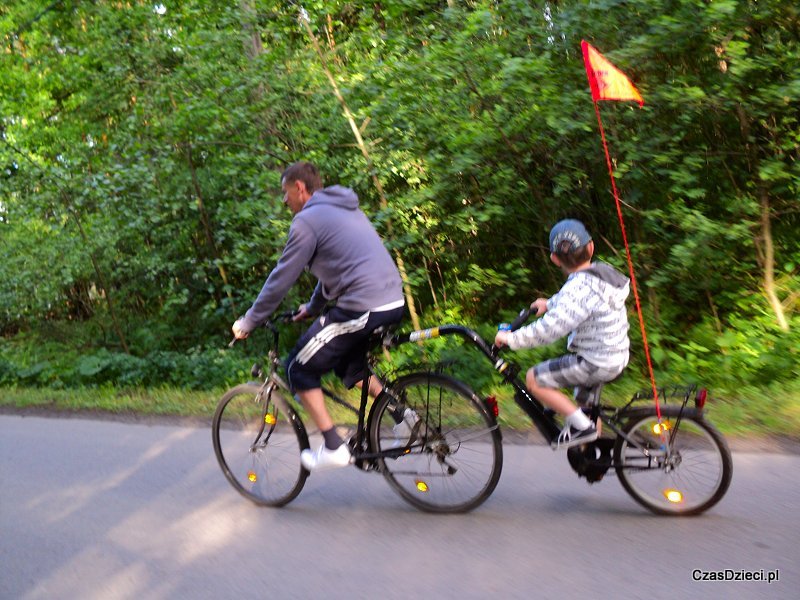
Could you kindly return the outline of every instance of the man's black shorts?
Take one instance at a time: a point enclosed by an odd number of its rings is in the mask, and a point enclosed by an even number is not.
[[[321,387],[321,376],[333,370],[348,388],[364,378],[364,361],[370,335],[377,327],[398,324],[403,317],[404,309],[400,308],[377,312],[356,312],[333,307],[325,314],[317,318],[308,330],[300,338],[286,361],[286,369],[289,385],[293,391],[302,391]]]

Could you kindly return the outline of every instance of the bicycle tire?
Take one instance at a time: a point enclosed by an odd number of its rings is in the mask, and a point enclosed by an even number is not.
[[[271,394],[262,394],[260,385],[242,384],[227,391],[219,402],[212,421],[212,438],[216,458],[227,480],[241,495],[258,505],[278,507],[288,504],[301,492],[309,473],[300,463],[300,452],[309,447],[308,437],[304,426],[293,407],[279,397],[280,390],[273,390]]]
[[[423,511],[435,513],[458,513],[470,511],[484,502],[494,490],[501,474],[503,457],[501,435],[495,419],[486,406],[464,383],[441,374],[413,373],[402,377],[390,385],[391,393],[384,394],[374,405],[368,421],[369,437],[372,450],[376,452],[405,448],[396,458],[378,458],[378,467],[390,485],[402,498]],[[397,407],[414,409],[418,416],[417,439],[409,445],[393,436],[392,427],[396,422],[391,413]]]
[[[701,411],[686,407],[680,415],[680,406],[664,406],[662,410],[662,426],[667,428],[667,436],[672,434],[671,427],[678,426],[672,441],[673,457],[666,461],[661,436],[653,428],[659,426],[655,408],[632,410],[622,430],[625,434],[652,452],[654,458],[649,459],[622,436],[618,436],[614,448],[614,465],[622,486],[635,501],[656,514],[689,516],[701,514],[719,502],[726,493],[732,479],[732,457],[726,441],[716,428],[706,420]]]

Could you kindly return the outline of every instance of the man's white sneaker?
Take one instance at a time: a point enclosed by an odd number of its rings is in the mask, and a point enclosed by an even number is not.
[[[395,424],[392,428],[394,439],[389,445],[390,448],[397,448],[405,446],[409,444],[410,438],[414,427],[420,419],[416,412],[410,408],[406,408],[403,413],[403,420],[399,423]]]
[[[331,450],[325,447],[324,442],[315,452],[308,449],[301,451],[301,462],[304,468],[310,471],[319,471],[344,467],[350,465],[352,458],[348,445],[344,443],[335,450]]]

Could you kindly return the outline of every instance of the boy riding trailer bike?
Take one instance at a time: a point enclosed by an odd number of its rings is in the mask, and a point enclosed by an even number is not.
[[[576,400],[584,405],[592,396],[595,387],[618,377],[627,365],[629,357],[628,323],[625,302],[629,292],[629,279],[607,264],[591,261],[594,251],[594,242],[581,221],[569,219],[558,222],[552,229],[549,236],[550,260],[567,275],[567,281],[558,293],[548,299],[539,298],[530,305],[538,316],[545,315],[530,325],[515,331],[498,331],[494,344],[499,348],[507,345],[513,350],[545,345],[567,335],[569,354],[540,363],[527,372],[526,385],[535,398],[565,418],[565,425],[553,448],[567,448],[593,441],[598,438],[598,431],[593,422],[559,388],[574,387]]]

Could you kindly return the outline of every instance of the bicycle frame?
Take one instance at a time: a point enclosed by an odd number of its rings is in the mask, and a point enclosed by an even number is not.
[[[548,409],[531,394],[519,376],[519,367],[514,363],[501,358],[497,347],[489,344],[474,330],[458,325],[444,325],[437,327],[415,331],[405,334],[396,335],[391,338],[390,345],[397,345],[445,336],[455,335],[469,341],[482,352],[506,382],[514,388],[514,401],[529,417],[548,443],[557,439],[561,430],[555,419],[555,413]],[[641,398],[635,397],[620,409],[614,409],[613,413],[606,410],[598,401],[592,404],[590,417],[594,420],[600,419],[618,436],[626,439],[628,443],[639,449],[644,455],[650,457],[652,453],[622,431],[617,416],[624,415],[634,401]],[[671,452],[673,437],[677,431],[680,420],[680,415],[671,433],[666,455]],[[522,312],[517,323],[527,317],[527,311]],[[688,393],[683,402],[684,409],[688,398]]]
[[[456,325],[443,325],[438,327],[397,335],[392,338],[391,345],[397,345],[445,336],[453,335],[458,336],[470,342],[480,350],[493,365],[495,369],[515,391],[514,397],[515,401],[528,416],[540,432],[549,443],[558,437],[561,429],[557,424],[553,416],[537,399],[532,396],[518,376],[520,368],[515,364],[499,357],[498,349],[494,346],[489,346],[477,332],[464,326]]]
[[[355,463],[359,468],[366,469],[374,466],[374,459],[380,458],[393,457],[402,453],[403,449],[378,452],[366,452],[367,442],[366,437],[367,427],[366,418],[368,414],[367,407],[369,403],[369,386],[371,378],[380,379],[374,371],[370,353],[366,352],[364,358],[364,367],[366,376],[362,383],[359,404],[358,408],[346,400],[341,398],[325,387],[321,388],[324,396],[357,415],[356,431],[352,439],[352,447]],[[269,371],[265,376],[259,363],[254,364],[251,371],[252,375],[260,380],[262,392],[270,394],[276,387],[289,392],[290,386],[277,374],[282,364],[279,355],[279,331],[275,322],[287,322],[294,313],[286,312],[278,315],[264,325],[270,332],[272,336],[272,342],[268,351]],[[377,331],[373,342],[380,342],[387,346],[386,338],[392,336],[382,331]],[[278,393],[275,397],[282,397]],[[280,403],[285,402],[281,398]]]
[[[499,356],[499,348],[489,344],[475,331],[462,325],[442,325],[437,327],[400,334],[377,331],[373,340],[388,348],[411,342],[418,342],[444,336],[457,336],[473,344],[492,364],[494,368],[514,390],[514,401],[526,413],[548,444],[557,439],[562,428],[556,421],[554,412],[548,409],[531,394],[519,376],[520,369],[516,364]],[[364,469],[375,458],[391,456],[394,452],[371,453],[364,450],[366,446],[367,407],[369,402],[369,382],[372,377],[376,377],[368,351],[364,358],[366,376],[362,386],[358,408],[326,389],[322,389],[324,395],[359,416],[353,442],[353,450],[357,465]],[[623,432],[618,417],[625,414],[633,402],[640,398],[635,396],[623,407],[609,411],[598,402],[592,404],[590,417],[606,424],[618,437],[622,437],[648,457],[652,457],[652,452]],[[278,330],[273,321],[266,325],[273,335],[273,343],[269,351],[270,371],[264,382],[265,386],[273,382],[285,389],[290,389],[277,373],[280,366],[278,354]],[[680,420],[679,416],[672,430],[666,452],[668,457],[671,452],[672,437],[676,434]],[[259,366],[254,364],[252,375],[262,377]],[[290,313],[285,313],[275,318],[285,320]],[[682,403],[684,408],[688,398],[688,394]],[[522,313],[517,322],[524,319]]]

